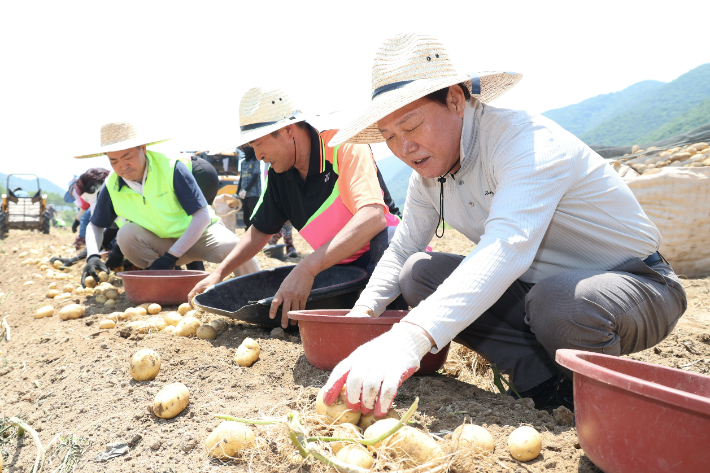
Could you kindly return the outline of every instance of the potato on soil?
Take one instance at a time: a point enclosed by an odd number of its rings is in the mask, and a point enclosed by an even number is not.
[[[130,374],[135,380],[140,381],[152,380],[156,377],[159,371],[161,363],[161,359],[157,352],[148,348],[140,350],[133,355],[130,362]]]
[[[332,437],[339,438],[350,438],[354,439],[359,438],[363,438],[359,428],[353,424],[349,423],[344,423],[342,424],[338,424],[334,427]],[[329,442],[328,444],[331,448],[332,452],[336,454],[345,446],[353,443],[351,442],[343,441],[341,442]]]
[[[164,317],[165,322],[169,325],[173,326],[177,326],[180,321],[181,321],[183,317],[177,312],[173,311],[167,313]]]
[[[63,265],[61,261],[57,260],[55,260],[52,264],[54,268],[58,269],[62,267]]]
[[[179,314],[183,316],[192,309],[189,303],[182,303],[178,308],[178,310]]]
[[[99,278],[101,282],[105,282],[108,281],[109,277],[108,273],[102,271],[98,273]]]
[[[97,283],[95,279],[91,276],[87,276],[84,281],[86,287],[92,288],[96,287]]]
[[[54,298],[60,294],[60,291],[56,289],[49,289],[46,294],[46,298]]]
[[[70,294],[74,291],[75,287],[71,284],[67,284],[63,286],[62,291],[66,293],[70,293]]]
[[[72,294],[68,293],[65,292],[58,295],[53,299],[58,300],[66,300],[71,298],[72,296]]]
[[[85,291],[83,290],[85,289],[80,286],[75,289],[74,294],[79,295],[84,295]]]
[[[154,316],[147,319],[145,322],[147,325],[154,329],[161,330],[165,329],[167,325],[162,317],[158,317]]]
[[[54,313],[54,307],[50,305],[37,309],[36,314],[35,312],[34,318],[40,318],[49,317],[53,315]]]
[[[108,320],[113,320],[111,321],[117,322],[120,320],[119,317],[121,313],[119,312],[114,312],[110,314],[107,317]]]
[[[95,296],[95,302],[99,304],[103,304],[108,300],[103,294],[101,295]]]
[[[384,419],[389,418],[400,419],[399,415],[394,409],[390,409],[387,413],[383,418],[376,418],[373,413],[365,415],[361,415],[360,419],[357,425],[364,431],[369,427],[378,421]]]
[[[49,284],[48,289],[56,289],[58,288],[58,284],[55,282],[53,282]]]
[[[107,289],[103,294],[107,299],[111,299],[114,300],[118,298],[118,291],[114,289]]]
[[[353,411],[348,409],[345,398],[345,385],[335,402],[329,406],[325,404],[323,400],[324,394],[324,387],[319,391],[316,400],[316,411],[318,415],[325,416],[330,423],[342,424],[344,423],[357,424],[361,416],[360,411]]]
[[[99,323],[99,328],[102,329],[111,329],[115,328],[115,324],[116,325],[114,321],[109,319],[104,319],[106,320],[101,320]]]
[[[175,417],[186,408],[189,402],[189,389],[183,384],[179,382],[167,385],[159,391],[154,400],[153,411],[157,417],[168,419]]]
[[[183,318],[178,324],[175,328],[174,333],[179,336],[187,336],[194,335],[200,325],[200,321],[194,317],[188,317]]]
[[[337,453],[336,458],[348,464],[361,467],[369,470],[373,465],[374,461],[372,456],[366,448],[359,444],[352,443],[345,446]]]
[[[259,357],[260,351],[259,345],[252,338],[246,338],[238,348],[234,360],[239,366],[247,367],[252,365]]]
[[[105,303],[104,301],[104,306],[114,306],[116,303],[117,302],[113,299],[107,299]]]
[[[222,318],[216,318],[209,322],[209,325],[213,327],[218,333],[222,332],[228,328],[228,325],[226,321]]]
[[[457,427],[451,436],[451,441],[454,445],[458,444],[459,451],[469,451],[475,453],[490,453],[494,451],[495,447],[495,443],[491,434],[484,428],[480,426],[471,424],[468,424]]]
[[[404,426],[395,433],[375,446],[377,449],[381,444],[393,449],[396,459],[404,462],[405,466],[410,467],[419,465],[444,457],[443,451],[436,441],[424,432],[408,426]],[[376,438],[393,427],[400,420],[394,419],[385,419],[375,423],[365,431],[365,439],[371,439]]]
[[[521,426],[513,431],[508,438],[508,444],[511,455],[517,460],[523,462],[529,461],[537,457],[541,451],[542,441],[540,434],[534,428],[527,426]]]
[[[202,339],[213,340],[216,338],[217,334],[216,330],[210,325],[200,325],[196,332],[196,337]]]
[[[86,309],[83,305],[77,304],[70,304],[60,309],[59,314],[60,319],[63,320],[75,319],[80,317],[84,315]]]
[[[162,308],[159,304],[155,303],[148,305],[147,310],[148,314],[154,315],[160,313],[162,309]]]
[[[255,444],[255,436],[251,428],[244,424],[239,422],[229,421],[224,421],[213,431],[212,431],[205,441],[205,446],[210,457],[225,459],[235,457],[244,449],[251,447]]]
[[[175,327],[171,325],[167,325],[164,331],[168,333],[174,333]]]

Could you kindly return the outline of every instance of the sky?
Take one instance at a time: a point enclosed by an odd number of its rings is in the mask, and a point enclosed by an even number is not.
[[[336,112],[342,121],[366,107],[370,97],[372,60],[380,44],[400,32],[425,32],[441,40],[459,72],[512,71],[523,73],[523,81],[492,105],[539,113],[573,104],[597,95],[618,91],[642,80],[669,81],[710,60],[705,28],[710,12],[710,2],[678,0],[671,2],[625,0],[605,1],[406,1],[216,1],[184,2],[142,1],[94,2],[54,1],[4,2],[0,5],[0,139],[3,146],[0,173],[33,172],[63,187],[73,175],[95,166],[109,167],[107,157],[78,160],[72,156],[98,151],[101,124],[116,121],[139,121],[151,124],[161,137],[173,138],[165,146],[174,150],[194,150],[229,144],[238,131],[238,109],[241,96],[249,87],[274,85],[287,89],[303,112],[325,115]],[[392,155],[382,144],[374,147],[376,159]]]

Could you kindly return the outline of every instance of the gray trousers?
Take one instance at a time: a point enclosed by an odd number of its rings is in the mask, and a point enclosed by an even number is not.
[[[572,372],[554,363],[555,352],[561,348],[570,348],[619,356],[636,352],[652,347],[668,336],[687,307],[686,294],[670,265],[660,261],[649,268],[640,258],[635,258],[610,271],[571,271],[550,277],[534,285],[516,280],[497,302],[458,335],[455,341],[475,351],[508,375],[518,391],[526,391],[562,372],[571,379]],[[407,303],[413,308],[433,293],[465,258],[457,254],[436,253],[416,253],[407,260],[400,274],[400,287]]]

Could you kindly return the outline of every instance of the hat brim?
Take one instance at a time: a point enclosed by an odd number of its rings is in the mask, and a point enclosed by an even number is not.
[[[435,91],[458,84],[462,83],[467,87],[474,97],[485,103],[490,102],[503,95],[522,79],[522,74],[505,72],[480,73],[475,76],[480,83],[480,93],[472,93],[472,77],[466,74],[437,78],[416,80],[402,87],[381,94],[373,99],[367,109],[340,130],[329,142],[328,146],[333,147],[342,143],[371,144],[385,141],[377,126],[377,121],[399,109]]]
[[[134,138],[127,140],[101,147],[101,152],[83,155],[74,156],[75,159],[82,159],[102,156],[109,152],[119,151],[143,145],[150,146],[170,140],[170,138],[158,140],[158,141],[147,140],[144,138]]]
[[[298,113],[295,117],[291,117],[279,121],[273,124],[253,129],[240,133],[239,137],[236,139],[235,144],[232,148],[238,147],[267,135],[268,134],[287,126],[291,124],[299,123],[308,119],[308,116],[302,113]]]

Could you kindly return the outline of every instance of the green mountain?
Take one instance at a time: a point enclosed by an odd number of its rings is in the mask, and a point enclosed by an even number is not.
[[[14,176],[10,178],[10,187],[15,188],[20,187],[29,192],[37,192],[37,180],[26,175],[21,176]],[[66,190],[46,179],[40,177],[39,183],[43,192],[48,193],[56,193],[62,195],[66,192]],[[7,174],[0,173],[0,185],[4,189],[7,183]]]
[[[413,169],[405,164],[395,156],[391,156],[377,161],[377,165],[384,179],[388,189],[397,206],[403,211],[409,180]]]
[[[710,107],[706,103],[710,98],[710,64],[704,64],[682,75],[669,83],[654,81],[642,81],[616,93],[600,95],[570,106],[548,111],[543,113],[589,145],[623,146],[655,141],[682,133],[710,122]]]
[[[561,108],[547,111],[542,114],[551,119],[575,135],[579,136],[603,123],[614,116],[633,106],[637,102],[664,85],[664,82],[648,80],[634,84],[619,92],[599,95],[576,104]]]

